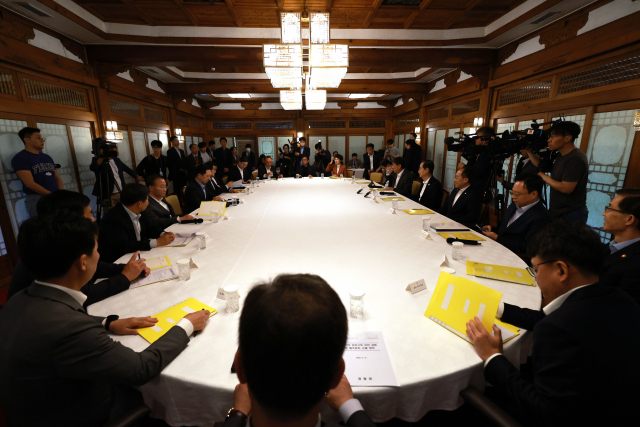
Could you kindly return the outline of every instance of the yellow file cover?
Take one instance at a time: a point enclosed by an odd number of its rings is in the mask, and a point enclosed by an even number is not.
[[[466,267],[468,275],[487,278],[521,284],[521,285],[536,286],[533,278],[526,269],[499,265],[488,264],[467,260]]]
[[[218,313],[216,309],[206,305],[192,298],[190,298],[176,305],[153,316],[159,320],[154,327],[142,328],[138,330],[139,334],[150,343],[153,343],[165,334],[185,316],[188,314],[205,309],[210,311],[210,318]]]
[[[477,315],[487,331],[491,332],[502,295],[502,293],[465,278],[455,276],[445,272],[441,272],[434,292],[425,314],[428,318],[462,338],[470,342],[470,340],[466,334],[466,324]]]
[[[438,232],[439,235],[446,239],[449,238],[455,238],[467,240],[470,240],[485,241],[485,239],[469,231],[467,232]]]
[[[224,216],[226,208],[226,202],[222,201],[223,202],[215,201],[202,201],[198,212],[198,216],[210,216],[212,211],[217,211],[219,216]]]
[[[420,215],[429,214],[433,214],[435,213],[427,209],[407,209],[402,211],[410,215]]]
[[[396,200],[397,201],[405,201],[405,199],[401,197],[384,197],[386,198],[381,198],[382,201],[387,202]]]

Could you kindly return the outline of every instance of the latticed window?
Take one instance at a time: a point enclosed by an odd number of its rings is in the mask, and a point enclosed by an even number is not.
[[[313,129],[316,128],[346,128],[346,121],[310,121],[309,123],[309,127]]]
[[[164,112],[164,111],[148,107],[144,107],[144,113],[145,119],[159,122],[166,123],[166,116]]]
[[[176,119],[177,123],[179,126],[183,126],[190,127],[189,120],[190,119],[186,116],[182,115],[176,115]]]
[[[45,82],[24,78],[23,81],[27,98],[76,107],[87,108],[86,95],[84,92],[61,86]]]
[[[448,117],[449,113],[449,106],[444,106],[446,107],[442,107],[434,109],[428,111],[428,119],[431,120]]]
[[[14,82],[13,79],[13,75],[0,70],[0,94],[11,95],[16,95]]]
[[[366,121],[363,120],[359,121],[350,121],[349,123],[349,127],[352,128],[385,128],[385,121],[383,120],[372,120]]]
[[[251,122],[213,122],[212,124],[212,128],[215,129],[251,129]]]
[[[472,100],[452,104],[452,114],[453,116],[471,113],[479,111],[480,105],[480,98]]]
[[[604,64],[588,69],[577,72],[561,77],[558,94],[566,94],[618,83],[640,78],[640,56],[637,55],[632,57],[621,59],[610,63]]]
[[[551,80],[529,84],[519,87],[502,91],[500,95],[499,106],[503,106],[521,103],[546,98],[549,96],[551,89]]]
[[[255,129],[293,129],[293,122],[289,121],[273,121],[269,122],[255,122]]]
[[[140,107],[136,104],[130,103],[125,101],[114,99],[109,99],[110,109],[112,113],[122,114],[137,117],[141,117],[141,111]]]

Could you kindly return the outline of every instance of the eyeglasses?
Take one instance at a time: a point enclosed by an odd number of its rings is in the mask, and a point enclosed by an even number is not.
[[[605,213],[609,211],[613,211],[621,213],[625,213],[624,212],[618,209],[615,209],[613,208],[609,205],[605,207]]]
[[[510,191],[510,193],[512,197],[512,198],[516,198],[521,196],[525,194],[530,194],[530,192],[523,193],[519,193],[512,191]]]
[[[544,262],[537,264],[532,264],[532,267],[535,273],[539,272],[538,271],[538,267],[541,265],[542,265],[550,263],[556,262],[559,260],[552,260]]]

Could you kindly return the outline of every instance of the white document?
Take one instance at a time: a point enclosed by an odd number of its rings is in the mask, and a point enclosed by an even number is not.
[[[161,256],[163,257],[159,257],[147,259],[145,261],[146,266],[151,270],[158,269],[169,266],[171,264],[169,260],[166,256]]]
[[[382,333],[378,331],[371,332],[349,333],[346,348],[343,356],[346,365],[345,373],[352,387],[390,386],[399,387],[395,374],[386,346]]]
[[[173,266],[168,266],[170,267],[161,268],[154,270],[152,270],[148,276],[143,278],[139,278],[131,282],[129,290],[138,287],[147,285],[158,282],[172,280],[178,278],[177,268]]]
[[[186,246],[194,237],[195,239],[195,233],[174,233],[175,237],[175,239],[169,244],[165,246],[171,247],[174,246]]]

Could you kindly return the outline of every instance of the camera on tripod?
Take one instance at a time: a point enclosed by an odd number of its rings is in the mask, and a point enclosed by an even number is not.
[[[91,153],[100,158],[114,158],[118,157],[117,147],[116,143],[110,141],[106,141],[105,139],[99,137],[92,140],[92,149]],[[102,150],[102,153],[99,151]]]
[[[320,139],[317,144],[314,145],[316,146],[314,146],[316,150],[323,151],[322,147],[322,143]]]

